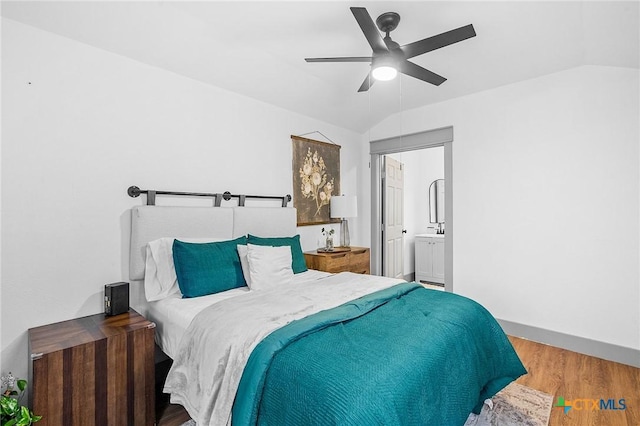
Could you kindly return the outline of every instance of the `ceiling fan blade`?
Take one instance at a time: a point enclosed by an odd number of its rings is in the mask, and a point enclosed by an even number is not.
[[[350,9],[374,52],[379,53],[388,52],[388,49],[375,24],[366,9],[361,7],[351,7]]]
[[[438,86],[443,83],[447,79],[426,69],[411,62],[405,60],[399,64],[400,71],[405,74],[413,77],[417,79],[422,80],[435,85]]]
[[[370,87],[374,84],[375,80],[371,75],[371,73],[368,73],[365,79],[362,84],[358,90],[358,92],[361,92],[368,91]]]
[[[369,63],[372,61],[372,57],[333,57],[331,58],[305,58],[305,61],[310,63],[313,62],[365,62]]]
[[[407,59],[462,41],[469,38],[476,36],[476,34],[472,24],[452,30],[418,41],[401,46],[400,48]]]

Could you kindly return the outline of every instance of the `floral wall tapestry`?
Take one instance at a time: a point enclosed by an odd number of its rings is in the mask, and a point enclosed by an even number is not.
[[[340,145],[318,141],[292,135],[293,165],[293,203],[297,211],[297,226],[320,224],[334,222],[339,222],[339,219],[331,219],[329,208],[331,196],[340,195]]]

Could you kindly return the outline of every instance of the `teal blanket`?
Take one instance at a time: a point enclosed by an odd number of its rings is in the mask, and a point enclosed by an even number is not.
[[[232,425],[429,425],[446,426],[463,425],[471,411],[479,412],[483,402],[526,371],[503,331],[488,311],[472,300],[449,293],[426,289],[416,284],[401,284],[294,322],[273,332],[254,349],[245,368],[236,397],[232,414]]]

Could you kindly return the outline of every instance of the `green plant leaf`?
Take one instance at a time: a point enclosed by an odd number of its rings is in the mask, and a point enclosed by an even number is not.
[[[17,417],[18,422],[17,420],[16,426],[29,426],[31,423],[31,416],[30,412],[27,407],[23,406],[21,407],[20,408],[20,412],[18,416]]]
[[[19,379],[18,378],[17,383],[18,388],[21,392],[25,390],[27,386],[27,381],[23,379]]]
[[[3,414],[5,414],[9,416],[13,416],[16,414],[18,406],[18,401],[10,397],[2,396],[2,398],[0,401],[0,406],[2,410]]]

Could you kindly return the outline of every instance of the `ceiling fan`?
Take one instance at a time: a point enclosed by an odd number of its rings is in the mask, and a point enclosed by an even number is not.
[[[411,43],[401,46],[390,38],[389,33],[396,28],[400,20],[400,15],[394,12],[387,12],[379,16],[374,23],[366,8],[358,7],[351,7],[350,9],[373,50],[372,55],[367,57],[341,57],[319,58],[305,58],[305,62],[371,62],[371,70],[357,92],[367,91],[376,80],[389,80],[394,79],[398,71],[418,79],[438,86],[444,82],[445,78],[410,61],[408,59],[467,39],[476,36],[475,30],[471,24]],[[386,34],[383,39],[376,27]]]

